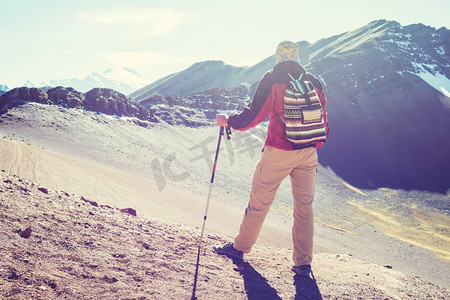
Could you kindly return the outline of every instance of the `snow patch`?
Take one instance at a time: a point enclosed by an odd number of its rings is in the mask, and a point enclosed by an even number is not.
[[[445,54],[445,50],[444,50],[443,46],[439,46],[441,47],[435,48],[435,49],[438,54],[443,55]]]
[[[413,63],[414,68],[415,66],[416,73],[414,73],[420,77],[431,86],[442,93],[446,96],[450,98],[450,79],[448,78],[444,75],[438,72],[434,74],[428,71],[427,70],[423,64]],[[430,68],[436,66],[427,64],[426,67],[433,70],[435,68]]]
[[[4,84],[0,84],[0,91],[7,92],[9,91],[9,88]]]
[[[95,72],[90,74],[83,78],[62,79],[52,80],[46,85],[72,87],[81,92],[86,92],[97,87],[113,89],[122,93],[128,94],[151,83],[148,79],[142,77],[136,72],[124,67],[125,68],[111,68],[107,69],[102,73]]]
[[[24,83],[23,87],[36,88],[36,85],[30,81],[28,80]]]

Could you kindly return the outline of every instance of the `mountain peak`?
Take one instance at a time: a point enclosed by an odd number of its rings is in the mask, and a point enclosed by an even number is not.
[[[23,87],[31,87],[35,88],[37,86],[29,80],[28,80],[24,83]]]
[[[150,83],[150,81],[141,76],[137,72],[125,67],[121,68],[108,68],[101,73],[99,72],[90,73],[83,78],[77,78],[57,80],[51,80],[50,84],[54,86],[61,86],[72,87],[81,92],[86,92],[96,87],[108,88],[116,90],[124,94],[128,94]]]
[[[8,85],[7,87],[5,84],[0,84],[0,91],[6,92],[9,91]]]

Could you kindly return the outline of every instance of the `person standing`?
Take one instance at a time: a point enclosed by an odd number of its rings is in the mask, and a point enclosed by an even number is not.
[[[326,100],[320,81],[312,75],[306,72],[299,62],[299,49],[296,43],[289,41],[283,41],[277,47],[275,55],[276,63],[275,67],[264,75],[259,84],[251,101],[242,112],[229,116],[222,114],[216,114],[216,121],[219,126],[229,126],[235,130],[244,131],[256,126],[270,115],[270,120],[262,156],[256,167],[253,178],[249,201],[238,233],[233,242],[214,246],[214,251],[232,258],[243,259],[243,255],[250,252],[259,235],[265,218],[275,197],[278,188],[282,181],[289,175],[291,183],[293,198],[293,211],[294,222],[292,230],[293,246],[293,271],[300,276],[311,276],[311,264],[313,257],[313,236],[314,232],[313,205],[318,158],[316,149],[322,147],[323,142],[313,142],[305,144],[297,144],[289,141],[286,137],[286,126],[282,117],[284,113],[284,95],[290,81],[299,77],[312,83],[322,105],[326,132],[328,135],[328,125],[325,108]]]

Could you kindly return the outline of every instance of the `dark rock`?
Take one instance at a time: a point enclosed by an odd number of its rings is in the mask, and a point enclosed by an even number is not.
[[[85,97],[83,93],[79,92],[74,89],[70,87],[63,87],[59,86],[51,89],[47,91],[48,96],[51,101],[55,104],[70,108],[82,108]]]
[[[10,270],[10,277],[9,275],[8,279],[13,280],[17,280],[19,279],[21,275],[15,270]]]
[[[383,266],[386,268],[391,269],[394,268],[392,267],[394,266],[388,264]]]
[[[85,99],[84,106],[86,110],[104,113],[110,115],[125,116],[132,117],[136,117],[145,120],[147,114],[144,108],[132,102],[124,95],[116,91],[111,89],[101,88],[94,88],[85,94]]]
[[[107,283],[111,283],[110,284],[120,281],[115,277],[109,277],[106,275],[101,279]]]
[[[114,208],[108,205],[100,205],[101,208],[105,208],[112,209]]]
[[[57,288],[57,284],[55,282],[51,281],[47,281],[45,282],[50,288],[55,289]]]
[[[94,201],[92,201],[88,199],[84,198],[86,197],[81,196],[81,200],[82,200],[90,204],[95,207],[98,207],[98,203]]]
[[[38,190],[45,194],[48,194],[49,192],[47,188],[43,187],[39,187]]]
[[[30,190],[24,187],[20,187],[19,189],[24,192],[26,193],[24,194],[27,194],[31,192]]]
[[[119,210],[124,213],[127,213],[131,215],[136,216],[137,214],[135,209],[129,208],[126,208]]]
[[[51,100],[49,99],[47,94],[41,90],[36,88],[20,87],[22,88],[16,88],[8,92],[0,97],[0,114],[4,113],[9,109],[23,104],[27,102],[32,102],[44,104],[53,104]]]
[[[25,238],[29,238],[31,235],[32,231],[31,227],[29,227],[24,230],[19,232],[20,237]]]

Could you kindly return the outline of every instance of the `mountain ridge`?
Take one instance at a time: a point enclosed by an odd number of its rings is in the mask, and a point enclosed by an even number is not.
[[[300,49],[300,58],[306,69],[322,81],[328,101],[327,108],[330,124],[330,135],[319,156],[321,164],[331,167],[338,175],[361,188],[387,187],[410,190],[418,188],[446,193],[450,188],[446,179],[450,176],[450,161],[445,153],[450,151],[450,142],[442,139],[450,130],[450,50],[450,31],[445,28],[436,29],[422,24],[403,26],[396,21],[376,20],[355,30],[320,40],[312,44],[304,41],[298,42]],[[261,76],[276,64],[272,55],[253,66],[242,68],[228,66],[233,69],[227,74],[222,70],[223,62],[212,64],[203,61],[195,66],[203,66],[206,70],[191,67],[128,95],[133,101],[140,102],[159,94],[166,97],[170,94],[191,94],[206,88],[230,88],[229,84],[234,80],[249,87],[249,97]],[[434,153],[427,164],[421,162],[422,153],[427,153],[429,145],[439,145],[433,149]],[[173,78],[189,78],[188,83]]]
[[[307,69],[314,70],[318,76],[323,77],[323,70],[315,64],[321,65],[320,60],[332,57],[338,61],[331,64],[333,66],[338,65],[340,58],[335,55],[361,55],[363,50],[376,55],[379,53],[378,48],[381,52],[394,51],[395,56],[402,55],[410,56],[403,43],[414,44],[413,50],[418,52],[417,56],[413,57],[407,62],[400,58],[403,62],[399,61],[401,69],[415,72],[413,62],[429,64],[435,64],[439,58],[439,64],[435,71],[443,73],[446,77],[450,79],[450,61],[446,54],[450,52],[450,32],[444,27],[437,29],[420,23],[403,26],[395,21],[388,21],[383,19],[374,21],[355,30],[321,39],[314,43],[303,41],[298,42],[300,50],[300,60]],[[273,56],[269,56],[253,66],[247,67],[240,67],[228,65],[224,62],[205,61],[196,63],[189,68],[162,78],[128,95],[134,101],[139,101],[154,94],[169,95],[181,95],[185,96],[209,88],[232,88],[246,83],[251,85],[260,79],[264,73],[270,70],[275,64]],[[437,53],[436,49],[432,47],[434,41],[428,37],[435,35],[439,37],[443,48]],[[210,75],[212,68],[216,73],[210,80],[206,74],[198,74],[199,66],[203,67]],[[232,73],[236,73],[233,79],[220,68],[225,65],[232,69]],[[181,78],[189,78],[190,81],[185,84],[179,82]],[[391,41],[393,43],[398,42],[397,47],[387,44]],[[221,82],[214,81],[216,77],[222,78]],[[396,35],[399,38],[394,41],[392,37]],[[197,80],[197,86],[192,78]],[[234,87],[232,82],[236,82]],[[441,65],[446,68],[439,67]]]

